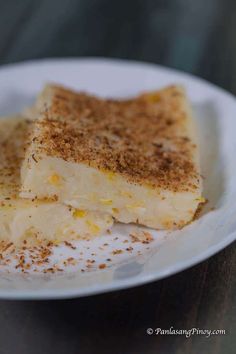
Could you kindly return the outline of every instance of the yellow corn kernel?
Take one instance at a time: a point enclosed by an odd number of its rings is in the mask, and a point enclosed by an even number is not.
[[[56,174],[52,174],[52,175],[48,177],[48,182],[53,185],[58,185],[60,182],[60,176]]]
[[[119,195],[120,193],[120,195],[128,198],[132,198],[133,196],[130,192],[124,191],[120,191]]]
[[[127,205],[126,206],[126,207],[128,211],[140,214],[143,214],[146,210],[146,208],[142,205],[144,204],[140,204],[136,203],[137,204]]]
[[[100,202],[105,205],[111,205],[112,204],[112,200],[110,199],[100,199]]]
[[[167,219],[163,219],[161,222],[162,225],[164,229],[172,229],[174,225],[173,222],[173,221]]]
[[[143,207],[145,206],[144,202],[140,201],[139,201],[137,202],[136,202],[132,204],[128,204],[127,203],[126,208],[131,208],[129,209]]]
[[[86,222],[89,227],[89,229],[91,232],[91,233],[96,235],[97,234],[100,232],[100,227],[94,223],[89,220],[86,221]]]
[[[196,201],[199,201],[201,203],[205,203],[206,199],[204,197],[203,197],[196,198]]]
[[[75,211],[74,209],[73,216],[75,218],[82,218],[86,215],[86,211],[78,209],[76,209]]]
[[[1,205],[0,203],[1,210],[10,210],[16,208],[11,204],[6,204],[8,205],[4,204]]]
[[[112,208],[112,212],[115,214],[119,213],[119,210],[116,208]]]
[[[144,99],[151,103],[156,103],[160,101],[161,99],[160,94],[158,93],[154,93],[156,92],[152,93],[146,94],[143,95]]]
[[[54,245],[58,245],[63,241],[61,239],[57,238],[58,239],[54,239],[53,242]]]
[[[107,176],[110,181],[114,180],[115,176],[115,173],[113,172],[106,172],[107,174]]]

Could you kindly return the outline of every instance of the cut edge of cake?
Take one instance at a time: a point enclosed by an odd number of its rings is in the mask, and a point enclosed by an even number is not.
[[[35,197],[40,198],[56,196],[60,202],[78,208],[103,211],[113,216],[116,220],[126,223],[134,222],[158,229],[167,229],[180,228],[192,220],[199,205],[203,202],[196,128],[193,119],[190,105],[183,88],[179,86],[171,86],[161,90],[145,93],[134,99],[124,100],[105,100],[81,93],[79,94],[61,87],[49,85],[38,98],[36,108],[38,119],[34,124],[34,130],[22,169],[22,187],[21,196],[25,198]],[[107,138],[109,144],[111,130],[105,123],[113,125],[112,133],[120,123],[121,130],[121,147],[114,143],[122,153],[120,164],[114,165],[115,159],[111,156],[111,161],[105,159],[108,153],[108,147],[104,142]],[[137,149],[128,154],[129,150],[121,151],[123,143],[128,144],[128,133],[122,136],[123,129],[131,129],[131,142]],[[96,127],[98,132],[98,139],[102,137],[102,143],[101,148],[96,150]],[[145,162],[148,170],[152,163],[154,173],[152,177],[144,170]],[[79,137],[83,129],[88,140],[88,146]],[[142,135],[151,139],[154,146],[142,142]],[[121,170],[123,160],[127,154],[134,166],[130,167],[126,160]],[[141,165],[132,160],[132,154],[143,164],[140,172],[137,168]],[[132,128],[135,134],[134,126],[138,129],[137,135],[132,141]],[[151,128],[162,133],[156,136],[152,135]],[[119,115],[124,115],[129,120],[126,124]],[[147,157],[150,152],[151,157],[146,158],[141,149],[146,149]],[[102,116],[102,112],[109,117],[114,112],[114,119]],[[111,148],[112,153],[116,154],[115,148]],[[130,109],[137,115],[132,116]],[[155,160],[159,167],[155,169]],[[157,159],[154,153],[156,147]],[[146,114],[148,118],[141,118]],[[141,152],[141,159],[137,153]],[[137,144],[141,145],[140,151]],[[90,117],[91,111],[94,116]]]
[[[0,241],[12,242],[17,245],[41,242],[49,242],[56,243],[83,238],[88,239],[104,233],[112,227],[113,221],[111,216],[98,212],[87,211],[65,205],[52,200],[23,199],[19,197],[20,179],[20,169],[24,154],[23,144],[24,144],[29,132],[29,125],[33,124],[21,115],[11,117],[4,117],[0,118]]]

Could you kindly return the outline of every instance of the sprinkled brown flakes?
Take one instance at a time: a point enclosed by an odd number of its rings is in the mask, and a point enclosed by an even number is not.
[[[98,268],[99,266],[99,269],[105,269],[107,267],[105,263],[101,263],[103,264],[99,264]]]
[[[77,261],[74,257],[70,257],[66,259],[66,266],[68,264],[72,265],[76,265],[77,263]]]
[[[87,263],[86,265],[86,269],[87,267],[88,269],[93,268],[93,265],[89,263]]]
[[[113,250],[112,253],[113,255],[117,255],[123,253],[123,250],[119,249],[115,250]]]
[[[23,255],[21,255],[19,259],[19,263],[15,266],[16,270],[18,268],[24,269],[25,267],[25,256]]]
[[[8,250],[12,245],[13,247],[13,243],[12,242],[8,243],[3,249],[2,252],[4,252]]]
[[[89,263],[95,263],[95,260],[91,259],[93,260],[87,259],[86,262]]]
[[[5,250],[4,257],[2,254],[2,260],[1,265],[6,265],[15,261],[16,261],[15,269],[19,269],[26,274],[26,270],[32,270],[33,265],[39,266],[44,266],[49,263],[49,258],[52,254],[52,250],[53,244],[47,245],[45,241],[33,247],[27,247],[26,244],[28,242],[22,242],[22,245],[17,247],[12,247],[13,243],[10,248],[10,244],[3,241],[0,244],[1,251]]]
[[[199,203],[198,207],[196,211],[192,221],[197,220],[200,216],[203,209],[205,205],[209,202],[208,199],[205,199],[203,202]]]
[[[133,251],[133,247],[129,246],[131,247],[126,248],[126,251],[131,252]]]
[[[152,241],[153,241],[153,236],[151,235],[152,234],[146,231],[143,231],[144,239],[143,243],[148,243]]]
[[[50,267],[45,269],[44,268],[43,273],[55,273],[56,270],[54,269],[56,268]]]
[[[68,247],[74,250],[77,248],[71,243],[67,241],[64,241],[64,244]]]
[[[25,153],[24,149],[29,133],[29,128],[31,127],[31,123],[28,122],[20,117],[16,117],[13,119],[1,119],[0,128],[1,132],[0,137],[0,176],[1,196],[0,205],[3,206],[12,207],[11,200],[13,201],[17,198],[20,184],[20,168],[22,161],[25,157]],[[19,144],[20,141],[23,144]]]
[[[153,237],[149,232],[145,231],[137,231],[130,233],[130,237],[131,237],[133,242],[137,242],[148,243],[152,241],[153,241]]]
[[[38,107],[42,118],[34,122],[35,128],[31,138],[35,149],[33,163],[43,154],[50,156],[61,158],[66,161],[86,164],[95,168],[122,175],[131,182],[140,184],[145,183],[151,186],[174,191],[186,191],[193,190],[198,183],[192,182],[197,180],[198,172],[192,159],[195,145],[188,137],[188,112],[184,92],[182,88],[175,86],[171,86],[157,92],[151,92],[132,99],[120,100],[106,100],[83,93],[77,93],[71,90],[55,85],[46,86],[41,97],[50,97],[47,106]],[[158,100],[151,98],[159,96]]]
[[[37,164],[38,162],[38,160],[36,159],[34,154],[32,154],[32,158]]]

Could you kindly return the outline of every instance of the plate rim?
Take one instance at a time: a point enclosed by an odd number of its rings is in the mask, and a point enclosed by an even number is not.
[[[36,59],[30,59],[12,63],[7,63],[0,65],[0,74],[7,69],[17,69],[20,67],[34,66],[35,65],[45,63],[57,64],[66,61],[72,63],[79,63],[84,64],[89,62],[93,64],[97,63],[102,64],[114,64],[135,66],[139,66],[148,67],[154,69],[158,69],[167,72],[171,72],[174,74],[180,75],[184,78],[189,78],[198,82],[209,86],[213,89],[215,89],[219,92],[228,96],[236,102],[236,95],[235,95],[226,89],[213,83],[206,79],[196,75],[183,70],[178,70],[178,69],[162,65],[152,62],[148,62],[140,60],[116,58],[99,56],[100,57],[93,56],[89,56],[73,57],[67,56],[69,57],[47,57]]]
[[[147,276],[143,275],[141,279],[139,276],[128,279],[118,280],[114,283],[109,283],[102,286],[95,284],[95,286],[91,286],[80,288],[69,288],[65,290],[61,289],[46,289],[28,290],[27,292],[24,290],[14,290],[14,293],[10,290],[5,291],[0,288],[0,300],[51,300],[70,299],[90,296],[127,289],[148,284],[174,275],[190,268],[210,258],[218,253],[234,242],[236,241],[236,231],[229,234],[228,237],[221,242],[214,246],[210,247],[207,251],[203,252],[198,256],[191,258],[192,262],[189,265],[189,261],[179,262],[178,267],[175,265],[165,269],[157,275],[154,272]],[[107,272],[107,270],[100,270],[103,272]],[[217,247],[220,243],[221,248]]]

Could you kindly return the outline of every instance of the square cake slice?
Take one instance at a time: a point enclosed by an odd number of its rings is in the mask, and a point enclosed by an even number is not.
[[[78,208],[108,213],[122,223],[137,223],[158,229],[169,229],[180,228],[192,220],[200,202],[202,202],[202,190],[196,132],[189,103],[183,88],[178,86],[171,86],[158,91],[146,93],[131,99],[121,100],[103,99],[84,93],[80,93],[55,85],[48,85],[41,94],[36,105],[37,117],[22,169],[22,188],[21,197],[26,198],[49,198],[55,196],[59,202]]]
[[[113,225],[113,218],[100,212],[79,210],[69,206],[61,204],[49,199],[45,199],[40,201],[35,198],[28,200],[19,198],[20,178],[20,173],[21,165],[24,155],[24,148],[32,123],[19,116],[0,119],[0,241],[7,242],[19,245],[23,242],[31,243],[36,243],[44,241],[56,243],[69,240],[83,238],[89,238],[104,232]]]

